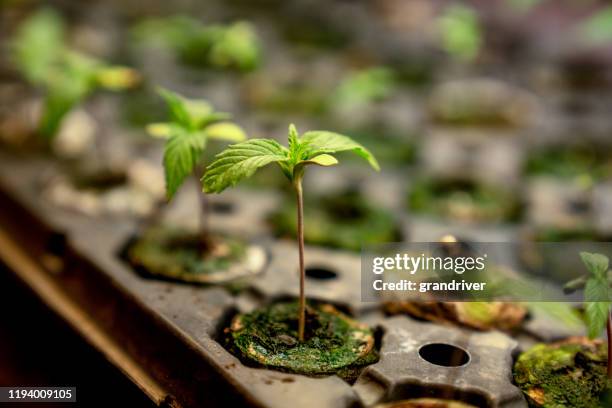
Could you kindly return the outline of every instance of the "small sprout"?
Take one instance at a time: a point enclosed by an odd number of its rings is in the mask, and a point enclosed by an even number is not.
[[[134,36],[137,40],[159,43],[173,50],[183,62],[196,66],[207,65],[224,69],[233,69],[244,72],[252,71],[259,66],[261,58],[261,47],[256,33],[252,25],[247,22],[241,21],[226,25],[220,24],[206,25],[195,19],[184,16],[174,16],[165,18],[147,19],[136,25],[133,30]]]
[[[224,140],[232,142],[240,142],[246,139],[244,131],[237,125],[229,121],[230,115],[226,113],[216,112],[211,104],[204,100],[189,99],[165,89],[159,89],[159,93],[166,102],[169,110],[170,122],[154,123],[147,126],[148,133],[153,137],[166,139],[163,162],[165,171],[166,193],[168,200],[172,199],[179,188],[191,173],[197,176],[196,169],[201,163],[202,156],[209,140]],[[204,217],[207,205],[205,196],[198,189],[198,195],[202,197],[200,230],[203,244],[207,241],[206,237],[207,229]]]
[[[443,47],[449,54],[461,60],[468,61],[472,61],[479,53],[482,43],[482,34],[476,11],[464,5],[455,4],[446,8],[443,14],[439,19],[438,23]]]
[[[610,308],[611,304],[610,295],[610,285],[612,281],[608,276],[609,264],[609,258],[603,255],[595,253],[581,252],[580,256],[587,269],[588,274],[573,280],[567,283],[564,288],[567,293],[584,287],[585,316],[586,320],[588,334],[591,339],[598,337],[604,329],[607,326],[608,350],[608,377],[612,379],[612,322],[610,314]]]
[[[393,92],[396,80],[394,71],[386,67],[376,67],[358,71],[351,74],[343,80],[332,95],[332,102],[345,106],[359,105],[382,100],[386,98]]]
[[[256,170],[271,163],[277,163],[282,171],[292,184],[296,193],[297,205],[299,264],[300,281],[299,320],[298,332],[300,341],[304,341],[305,319],[305,300],[304,287],[305,283],[302,180],[307,165],[332,166],[339,162],[332,154],[344,151],[352,151],[366,160],[374,169],[379,170],[379,165],[374,157],[365,147],[346,136],[326,131],[309,131],[300,136],[294,125],[290,125],[288,135],[288,147],[283,146],[273,139],[253,139],[237,144],[231,145],[225,150],[217,155],[215,159],[207,168],[202,180],[204,191],[211,193],[219,193],[228,188],[253,175]]]
[[[44,108],[39,125],[39,133],[47,139],[53,138],[57,133],[64,117],[73,107],[94,91],[101,88],[117,91],[131,87],[138,83],[140,78],[137,72],[127,67],[114,66],[69,49],[65,41],[65,28],[60,16],[50,9],[43,9],[35,13],[20,26],[12,42],[13,60],[25,79],[33,85],[43,90],[45,97]]]

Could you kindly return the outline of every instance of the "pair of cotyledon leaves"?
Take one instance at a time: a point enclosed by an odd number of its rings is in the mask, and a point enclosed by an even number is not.
[[[231,116],[225,113],[215,112],[211,105],[205,101],[188,99],[167,90],[161,89],[160,93],[169,107],[170,122],[150,124],[147,129],[151,135],[168,139],[165,146],[164,159],[167,197],[172,198],[187,176],[194,171],[205,149],[208,139],[217,139],[240,143],[231,145],[217,156],[207,169],[202,179],[204,191],[218,193],[250,176],[259,168],[272,163],[277,163],[285,175],[292,181],[300,177],[306,165],[313,164],[324,166],[336,165],[337,159],[330,154],[345,151],[352,151],[367,160],[374,169],[378,170],[379,166],[373,155],[364,147],[347,136],[325,131],[308,131],[300,137],[294,125],[289,128],[289,147],[283,146],[273,139],[247,139],[244,131],[237,125],[226,120]]]

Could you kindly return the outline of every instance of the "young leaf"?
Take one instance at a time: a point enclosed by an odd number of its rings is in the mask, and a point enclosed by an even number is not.
[[[585,252],[581,252],[580,257],[590,273],[597,278],[604,278],[609,266],[609,259],[605,255],[594,253]]]
[[[202,179],[204,191],[218,193],[224,190],[228,187],[236,185],[240,181],[251,176],[257,169],[271,163],[276,162],[280,163],[288,160],[288,150],[277,142],[269,139],[251,139],[241,143],[230,145],[227,149],[216,156],[215,160],[207,169]]]
[[[605,327],[607,322],[610,305],[610,302],[587,302],[585,305],[585,314],[587,325],[588,336],[592,339],[597,337],[601,334]]]
[[[299,154],[298,150],[300,145],[299,136],[299,134],[294,124],[290,124],[289,126],[288,135],[288,144],[290,153],[292,157],[297,157]]]
[[[585,300],[586,304],[585,309],[588,332],[590,338],[596,338],[602,331],[607,322],[610,304],[609,300],[610,300],[607,280],[604,278],[590,278],[587,282],[585,288]]]
[[[215,139],[231,141],[232,142],[240,142],[246,140],[246,135],[243,129],[239,126],[233,123],[229,122],[223,122],[210,125],[206,129],[206,133],[207,137]]]
[[[146,126],[146,130],[149,135],[155,138],[167,139],[177,132],[178,127],[171,123],[159,122],[161,123],[151,123]]]
[[[326,167],[335,165],[339,162],[338,161],[335,157],[327,154],[321,154],[323,155],[316,156],[306,161],[302,161],[301,163],[306,164],[315,164],[320,166],[324,166]]]
[[[107,66],[109,67],[104,67],[98,70],[96,74],[96,80],[99,85],[104,88],[113,91],[117,91],[130,88],[136,85],[141,79],[139,73],[133,69],[121,66]]]
[[[165,100],[169,108],[170,119],[174,122],[188,129],[195,130],[204,119],[213,112],[213,108],[208,102],[201,100],[195,100],[189,99],[163,88],[159,88],[158,92]]]
[[[374,169],[378,171],[380,167],[377,161],[370,151],[360,144],[348,137],[340,134],[326,131],[308,131],[299,140],[301,155],[300,160],[309,160],[314,157],[323,154],[333,153],[345,151],[352,151],[366,160]]]
[[[201,132],[189,133],[172,136],[166,143],[163,161],[165,170],[166,188],[167,199],[171,199],[189,174],[191,173],[197,164],[204,150],[206,143],[206,136]]]

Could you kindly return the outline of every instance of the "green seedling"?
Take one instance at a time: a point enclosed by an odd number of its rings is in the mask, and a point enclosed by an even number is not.
[[[606,326],[608,351],[608,362],[607,369],[608,377],[612,379],[612,318],[610,314],[610,285],[612,282],[609,272],[609,258],[603,255],[595,253],[581,252],[580,256],[589,273],[567,283],[564,288],[566,293],[570,293],[578,289],[584,288],[585,316],[586,320],[588,335],[591,339],[598,337]]]
[[[223,69],[233,69],[245,72],[256,69],[260,63],[261,57],[261,47],[257,36],[251,24],[241,21],[230,24],[218,24],[206,25],[195,19],[184,16],[173,16],[173,17],[149,19],[143,21],[134,28],[134,34],[137,39],[147,41],[155,41],[173,50],[183,62],[196,66],[211,66]]]
[[[217,155],[215,159],[207,168],[202,180],[204,191],[211,193],[218,193],[253,175],[257,169],[272,163],[277,163],[282,171],[291,183],[296,194],[297,206],[297,232],[298,240],[300,288],[298,320],[299,320],[298,335],[300,341],[304,341],[305,319],[305,302],[304,235],[302,182],[305,170],[308,165],[332,166],[338,163],[337,159],[330,154],[345,151],[352,151],[366,160],[374,169],[379,170],[378,163],[372,154],[364,147],[347,136],[327,131],[309,131],[300,136],[294,125],[290,125],[288,135],[288,147],[283,146],[273,139],[253,139],[237,144],[231,145],[225,150]]]
[[[57,134],[63,119],[70,110],[97,89],[121,90],[134,86],[140,78],[136,71],[126,67],[112,65],[70,49],[65,42],[65,28],[60,16],[50,9],[42,9],[31,16],[20,26],[12,43],[13,61],[24,77],[30,84],[40,89],[44,95],[44,106],[38,129],[40,135],[49,141]]]
[[[480,50],[482,43],[482,33],[478,18],[477,12],[468,6],[457,4],[453,4],[445,9],[438,21],[438,27],[440,32],[443,48],[451,55],[460,60],[469,62],[476,58]]]
[[[147,131],[151,136],[166,139],[165,144],[163,162],[165,172],[166,190],[167,199],[171,200],[187,178],[191,173],[196,179],[196,185],[199,186],[199,178],[197,169],[200,164],[209,140],[223,140],[233,142],[239,142],[246,139],[245,132],[237,125],[229,120],[230,114],[215,111],[212,105],[204,100],[189,99],[165,89],[159,89],[159,93],[165,101],[169,110],[169,122],[154,123],[147,126]],[[207,200],[198,187],[198,195],[201,199],[200,224],[200,235],[203,249],[209,248],[211,243],[208,236],[207,219]]]

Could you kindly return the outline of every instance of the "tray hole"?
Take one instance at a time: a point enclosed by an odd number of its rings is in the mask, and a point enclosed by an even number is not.
[[[235,212],[235,206],[233,203],[226,201],[215,201],[211,203],[211,209],[214,213],[221,214],[230,214]]]
[[[468,363],[470,359],[469,355],[465,350],[453,345],[442,343],[433,343],[422,346],[419,350],[419,355],[428,362],[435,365],[447,367],[457,367],[462,366]]]
[[[317,280],[332,280],[338,278],[338,273],[331,269],[326,267],[320,266],[316,266],[314,267],[310,267],[306,268],[305,273],[306,277]]]

